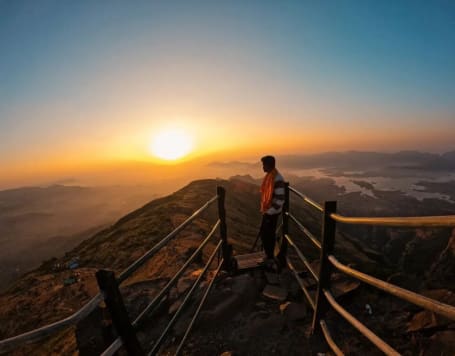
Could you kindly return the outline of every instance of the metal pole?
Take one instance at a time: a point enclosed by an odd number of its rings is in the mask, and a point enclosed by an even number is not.
[[[218,210],[220,222],[220,235],[222,242],[223,267],[223,269],[228,271],[232,269],[232,246],[228,244],[227,237],[226,215],[225,206],[225,190],[222,186],[217,186],[218,206]]]
[[[289,233],[289,215],[288,215],[290,203],[289,186],[289,182],[285,182],[285,200],[282,211],[282,222],[283,220],[282,229],[282,234],[280,250],[277,257],[279,263],[281,268],[285,267],[287,264],[287,256],[288,242],[286,237]]]
[[[314,333],[320,329],[320,320],[323,319],[325,314],[329,307],[328,301],[325,298],[323,291],[325,289],[329,289],[330,285],[330,279],[332,270],[332,266],[328,259],[329,255],[333,254],[336,228],[336,222],[331,218],[331,214],[336,213],[336,201],[326,201],[324,204],[322,234],[322,247],[320,257],[320,266],[318,288],[316,298],[316,308],[313,315],[312,332]]]
[[[104,300],[106,305],[109,310],[114,326],[122,340],[126,350],[129,355],[145,355],[137,339],[135,331],[130,322],[122,297],[118,288],[118,284],[113,271],[105,270],[100,270],[96,272],[96,277],[99,287],[104,294]]]

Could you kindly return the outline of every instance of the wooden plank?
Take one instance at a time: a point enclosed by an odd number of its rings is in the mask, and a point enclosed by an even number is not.
[[[238,268],[239,270],[243,270],[248,269],[260,267],[264,257],[264,253],[262,252],[258,252],[254,253],[246,254],[242,255],[238,255],[234,257],[236,259]]]

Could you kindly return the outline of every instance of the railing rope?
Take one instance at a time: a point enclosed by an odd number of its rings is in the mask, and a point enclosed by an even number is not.
[[[202,308],[213,286],[215,280],[221,269],[223,261],[222,261],[218,263],[218,266],[207,288],[206,289],[204,294],[196,311],[195,312],[191,321],[175,353],[175,356],[179,355],[184,344]]]
[[[64,319],[57,321],[53,323],[31,331],[12,337],[0,341],[0,353],[8,352],[18,347],[29,344],[34,343],[43,339],[54,333],[59,331],[66,327],[73,325],[85,318],[94,310],[98,307],[99,303],[103,300],[101,293],[98,293],[78,311]]]
[[[347,275],[373,286],[395,296],[426,309],[455,321],[455,307],[426,297],[399,287],[384,281],[378,279],[356,270],[342,264],[332,255],[328,257],[332,265],[339,270]]]
[[[177,281],[180,276],[182,275],[189,265],[200,253],[207,244],[217,229],[221,225],[221,221],[218,219],[207,236],[179,270],[158,294],[135,319],[132,324],[133,328],[138,328],[142,319],[143,319],[146,314],[153,312],[160,302],[163,297]],[[196,217],[218,198],[218,195],[209,201],[189,218],[172,232],[174,232],[184,227]],[[102,354],[102,356],[112,356],[123,344],[122,340],[119,336]],[[164,240],[170,241],[169,237],[174,233],[171,233],[164,239],[160,243]],[[216,252],[218,252],[220,248],[216,248]],[[220,240],[219,246],[222,242]],[[144,255],[140,258],[143,259]]]
[[[219,219],[208,235],[204,240],[180,269],[159,293],[136,318],[133,323],[134,327],[138,325],[143,317],[157,306],[162,297],[168,292],[177,281],[180,276],[181,276],[192,261],[196,258],[213,235],[220,224]]]
[[[287,260],[287,264],[290,270],[293,272],[296,279],[301,289],[304,293],[306,297],[308,302],[314,311],[316,309],[314,301],[312,299],[310,294],[308,290],[303,283],[302,279],[299,276],[295,268],[289,259]]]
[[[325,297],[332,307],[341,315],[353,326],[358,330],[381,350],[388,355],[392,355],[396,356],[401,354],[390,346],[364,325],[337,303],[331,294],[325,288],[323,291]]]
[[[320,261],[319,281],[312,327],[313,332],[321,330],[329,345],[336,354],[342,355],[341,351],[336,345],[331,337],[327,326],[322,318],[330,305],[364,335],[386,354],[399,355],[399,353],[382,340],[364,325],[356,319],[337,303],[329,291],[332,266],[348,275],[402,299],[455,321],[455,307],[423,296],[383,281],[341,264],[333,255],[336,222],[348,224],[392,226],[417,227],[440,227],[455,226],[455,216],[399,217],[346,217],[336,213],[336,202],[325,202],[323,212],[322,247]],[[302,232],[318,247],[318,241],[290,212],[286,213],[297,225]],[[318,204],[312,204],[305,195],[290,187],[290,191],[292,191],[319,210]],[[302,283],[293,266],[289,265],[301,287]],[[306,266],[308,263],[300,251],[296,249],[297,253]],[[311,305],[312,302],[306,288],[302,288]],[[291,239],[290,244],[294,246]]]
[[[321,212],[325,211],[324,210],[322,206],[307,196],[300,192],[294,188],[290,186],[289,189],[291,191],[295,194],[300,197],[307,203]]]
[[[186,220],[122,272],[116,280],[112,271],[101,270],[97,272],[97,278],[101,291],[77,312],[64,319],[43,327],[0,341],[0,353],[10,351],[17,347],[38,341],[57,331],[74,324],[88,316],[96,308],[104,296],[115,326],[120,336],[101,354],[104,356],[113,355],[123,344],[130,354],[139,355],[143,353],[135,334],[141,320],[148,312],[153,311],[164,296],[208,242],[218,227],[220,228],[220,241],[210,257],[202,273],[196,281],[164,332],[150,353],[157,351],[166,334],[170,329],[216,255],[221,249],[222,257],[215,274],[203,296],[194,316],[177,350],[178,355],[206,299],[215,278],[220,269],[230,270],[233,266],[232,247],[228,242],[227,235],[225,200],[225,189],[217,186],[217,195],[209,200]],[[336,223],[366,225],[418,227],[440,227],[455,226],[455,216],[397,217],[346,217],[336,213],[336,202],[325,202],[323,207],[286,183],[285,188],[285,201],[282,214],[282,242],[278,256],[293,272],[309,303],[314,310],[312,324],[313,333],[322,331],[329,345],[338,356],[343,354],[332,338],[323,317],[330,305],[342,316],[386,354],[399,355],[397,351],[392,348],[337,303],[330,291],[330,278],[333,268],[388,293],[455,321],[455,307],[423,296],[378,279],[344,265],[333,256],[336,227]],[[118,286],[153,256],[166,244],[210,206],[218,200],[218,214],[219,218],[208,235],[182,267],[134,321],[130,323],[119,291]],[[289,192],[293,192],[312,207],[323,213],[322,236],[322,243],[289,212]],[[289,219],[295,222],[301,231],[321,250],[319,276],[315,273],[308,261],[289,236]],[[298,256],[319,284],[314,302],[291,262],[286,258],[288,243],[296,250]]]
[[[144,317],[147,314],[154,311],[154,310],[159,304],[164,295],[168,292],[177,281],[178,279],[184,272],[189,265],[199,254],[203,248],[209,241],[221,223],[218,219],[212,229],[207,236],[199,246],[197,250],[191,255],[185,263],[180,269],[166,285],[159,293],[136,318],[132,324],[135,328],[139,327],[141,321]],[[119,336],[100,356],[112,356],[119,350],[123,343],[121,338]]]
[[[318,249],[321,249],[321,244],[311,232],[301,224],[295,216],[289,213],[286,214],[294,221],[294,222],[298,227],[312,242]]]
[[[328,327],[325,321],[326,320],[320,320],[320,323],[321,329],[326,340],[328,344],[331,348],[333,352],[334,352],[336,356],[344,356],[344,353],[342,352],[334,341],[331,335]]]
[[[301,261],[303,262],[305,266],[309,271],[313,277],[316,281],[319,281],[319,277],[313,269],[310,264],[306,258],[300,250],[295,244],[292,240],[289,235],[285,235],[286,240],[287,240],[292,247],[293,247]]]
[[[178,235],[181,231],[195,219],[204,211],[214,202],[218,199],[218,196],[215,196],[212,198],[200,208],[196,211],[180,225],[154,246],[142,256],[134,262],[126,269],[119,275],[118,280],[120,284],[131,275],[156,253],[173,238]]]
[[[160,347],[166,336],[169,331],[175,323],[185,307],[193,294],[195,290],[199,285],[203,277],[207,271],[216,255],[219,249],[223,245],[221,240],[213,251],[206,264],[203,270],[196,280],[193,284],[191,288],[186,295],[184,299],[163,332],[159,338],[154,344],[152,349],[147,356],[154,355],[158,352]]]
[[[393,226],[398,227],[398,226],[407,227],[442,227],[455,226],[455,215],[445,216],[436,216],[402,217],[347,217],[337,214],[331,214],[331,218],[339,223],[359,225]]]
[[[111,356],[115,354],[121,347],[123,344],[122,340],[119,336],[107,349],[102,352],[100,356]]]
[[[75,324],[86,317],[97,308],[99,304],[103,299],[102,293],[98,293],[78,311],[71,315],[63,319],[37,329],[26,332],[0,341],[0,353],[8,352],[18,347],[28,344],[35,343],[64,328]],[[118,285],[125,280],[163,247],[167,243],[187,226],[218,199],[218,195],[213,197],[197,210],[186,220],[158,243],[123,271],[117,279]],[[119,337],[105,352],[111,350],[113,354],[122,344]]]

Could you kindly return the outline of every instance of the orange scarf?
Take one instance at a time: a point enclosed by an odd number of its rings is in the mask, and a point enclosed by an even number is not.
[[[274,169],[266,174],[262,183],[260,191],[261,191],[261,212],[264,213],[271,207],[274,189],[274,183],[277,172],[277,171],[274,167]]]

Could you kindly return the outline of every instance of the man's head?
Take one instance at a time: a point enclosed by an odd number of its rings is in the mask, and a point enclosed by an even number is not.
[[[267,173],[271,171],[275,168],[275,158],[272,156],[268,155],[261,158],[262,163],[264,172],[268,172]]]

